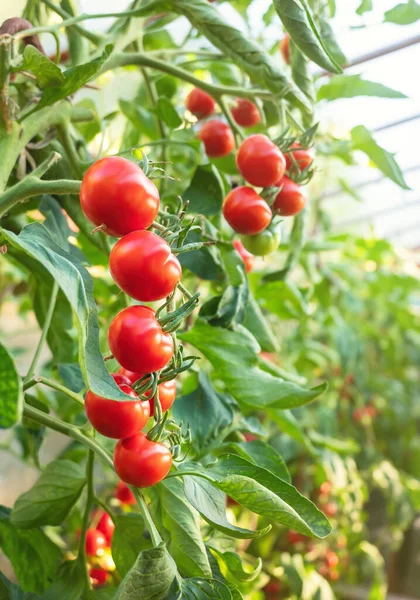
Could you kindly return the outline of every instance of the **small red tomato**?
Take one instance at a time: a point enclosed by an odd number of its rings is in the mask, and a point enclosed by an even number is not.
[[[276,145],[266,136],[262,134],[255,134],[244,140],[239,148],[236,158],[237,167],[242,176],[251,184],[258,187],[265,187],[274,185],[283,177],[286,167],[286,162],[282,153]]]
[[[255,435],[250,433],[245,433],[244,436],[246,441],[248,442],[258,440],[258,436]]]
[[[186,99],[186,106],[189,111],[199,119],[206,117],[214,113],[215,109],[215,103],[213,99],[209,94],[202,90],[198,88],[194,88],[189,94]]]
[[[352,374],[347,374],[345,378],[345,384],[349,385],[353,385],[355,382],[355,376]]]
[[[298,543],[302,542],[306,540],[306,536],[303,535],[295,531],[291,530],[289,530],[287,536],[287,538],[289,545],[294,545]]]
[[[256,125],[261,122],[261,118],[260,113],[256,105],[251,101],[245,98],[237,98],[236,102],[236,106],[231,109],[232,114],[236,122],[240,125],[244,127],[251,127]]]
[[[128,381],[128,384],[131,386],[137,381],[143,377],[144,373],[136,373],[123,368],[124,367],[120,367],[118,374]]]
[[[160,300],[171,294],[181,278],[182,272],[181,266],[176,256],[171,252],[171,248],[165,240],[150,231],[135,231],[125,236],[117,242],[111,251],[109,261],[111,274],[115,282],[125,293],[139,301],[148,302]]]
[[[325,561],[327,565],[331,568],[336,567],[339,563],[339,559],[338,555],[334,552],[328,551],[326,554]]]
[[[293,216],[301,212],[305,204],[306,200],[300,186],[286,176],[282,176],[284,177],[277,184],[283,186],[277,195],[273,205],[273,210],[282,216]]]
[[[126,369],[135,372],[144,372],[149,373],[163,369],[171,359],[174,349],[172,337],[169,333],[165,333],[156,318],[154,312],[150,307],[135,305],[124,309],[117,314],[110,325],[108,337],[109,345],[112,353],[118,362]]]
[[[290,65],[290,38],[289,34],[286,34],[279,44],[279,48],[282,55],[283,59],[286,64]]]
[[[371,418],[375,418],[377,414],[377,412],[376,408],[372,405],[368,405],[365,409],[365,414]]]
[[[211,120],[204,124],[199,134],[199,137],[204,144],[206,153],[209,157],[218,158],[223,157],[231,153],[236,145],[232,131],[228,125],[219,120]]]
[[[120,481],[117,486],[115,493],[115,498],[119,500],[123,505],[136,505],[136,500],[133,494],[124,481]]]
[[[291,147],[297,149],[292,152],[285,153],[286,169],[289,171],[292,165],[296,164],[301,172],[310,166],[314,158],[315,154],[313,148],[304,149],[300,146],[299,142],[294,142]],[[294,162],[291,157],[291,156],[293,156]]]
[[[101,159],[94,163],[86,172],[83,178],[80,193],[80,200],[82,209],[88,219],[96,226],[103,226],[104,231],[113,236],[121,237],[133,231],[147,229],[151,224],[157,215],[160,203],[158,190],[153,182],[149,180],[137,164],[124,158],[115,156]]]
[[[98,567],[94,567],[89,570],[89,575],[92,581],[93,585],[100,587],[101,586],[105,585],[108,577],[108,573],[105,570]]]
[[[255,259],[254,255],[247,251],[240,240],[233,240],[233,244],[236,250],[242,259],[245,265],[245,269],[247,273],[252,271],[254,265]]]
[[[340,577],[340,575],[338,571],[334,570],[332,570],[329,575],[329,579],[332,581],[337,581]]]
[[[168,473],[172,464],[172,456],[170,451],[167,447],[160,443],[150,441],[144,433],[140,433],[135,436],[121,440],[116,444],[114,452],[114,465],[116,472],[120,478],[127,483],[140,488],[151,487],[161,481]]]
[[[108,547],[110,545],[115,527],[115,525],[112,519],[109,514],[103,511],[97,526],[96,529],[101,532],[104,536],[107,542]]]
[[[137,401],[116,401],[104,398],[95,394],[89,390],[86,395],[85,402],[85,411],[90,422],[97,431],[103,435],[110,438],[118,439],[134,435],[140,431],[147,422],[149,415],[149,403],[144,401],[139,400],[137,395],[129,385],[123,383],[119,386],[122,391]]]
[[[159,399],[161,406],[162,412],[166,412],[173,404],[175,400],[176,396],[177,388],[175,379],[169,381],[158,384]],[[154,415],[154,397],[150,398],[152,390],[148,390],[144,395],[149,398],[150,409],[150,415]]]
[[[357,408],[353,410],[352,416],[354,421],[356,422],[360,422],[362,419],[364,415],[364,412],[362,408]]]
[[[98,556],[103,554],[105,549],[107,545],[106,539],[102,532],[96,529],[88,529],[86,533],[85,549],[88,556]]]
[[[124,384],[130,386],[131,386],[131,383],[129,378],[122,373],[118,372],[119,373],[113,373],[112,376],[119,387],[120,386]]]
[[[332,489],[332,485],[330,481],[326,481],[322,483],[319,489],[319,493],[327,496],[331,494]]]
[[[271,580],[263,589],[264,592],[269,595],[278,594],[281,590],[281,584],[280,582],[275,580]]]
[[[338,511],[338,507],[337,504],[332,502],[328,502],[323,506],[321,508],[326,516],[331,517],[337,516],[336,515]]]
[[[224,201],[222,210],[226,220],[233,229],[238,233],[250,235],[254,235],[264,230],[269,224],[272,217],[272,213],[270,208],[266,201],[258,195],[254,189],[246,186],[242,186],[233,189],[229,192]]]

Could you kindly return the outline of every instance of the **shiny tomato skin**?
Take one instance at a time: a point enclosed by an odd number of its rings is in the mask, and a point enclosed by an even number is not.
[[[117,439],[134,435],[144,427],[149,417],[149,406],[147,402],[139,400],[137,395],[129,385],[123,383],[118,386],[126,394],[138,400],[123,402],[106,399],[95,394],[89,390],[86,395],[85,402],[85,411],[90,422],[97,431],[103,435],[110,438]]]
[[[169,244],[162,238],[150,231],[135,231],[125,236],[116,243],[110,254],[109,262],[111,274],[116,284],[127,294],[138,301],[149,302],[160,300],[171,294],[181,278],[182,272],[181,266],[177,258],[171,251]]]
[[[97,567],[94,567],[89,570],[89,575],[90,577],[93,581],[93,585],[95,585],[99,587],[105,585],[107,581],[108,575],[107,571],[101,568]]]
[[[96,528],[99,531],[103,534],[107,542],[108,547],[111,543],[111,542],[115,527],[115,525],[112,519],[108,513],[102,510],[102,514]]]
[[[199,137],[204,144],[206,154],[210,157],[219,158],[226,156],[232,152],[235,146],[235,141],[232,131],[228,125],[221,121],[214,119],[204,124],[199,134]]]
[[[261,119],[260,113],[257,106],[253,102],[248,99],[244,98],[236,98],[236,104],[231,110],[233,117],[237,123],[241,126],[246,127],[251,127],[256,125],[260,123]]]
[[[159,400],[161,405],[162,412],[166,412],[173,404],[175,400],[176,396],[177,388],[175,379],[162,383],[158,385],[159,396]],[[150,415],[154,415],[154,395],[151,399],[152,390],[148,390],[144,395],[149,398],[150,408]]]
[[[289,171],[294,163],[291,157],[293,154],[293,158],[300,170],[302,171],[309,167],[312,163],[315,155],[313,148],[303,149],[298,142],[294,142],[290,148],[297,148],[293,152],[289,152],[285,153],[286,166],[286,170]]]
[[[115,498],[119,500],[122,504],[128,506],[136,504],[136,500],[133,494],[124,481],[120,481],[117,486],[115,493]]]
[[[158,190],[153,182],[149,180],[137,164],[121,157],[114,156],[102,158],[90,166],[83,177],[80,194],[81,207],[87,218],[96,226],[103,226],[104,231],[113,236],[121,237],[133,231],[147,229],[151,224],[157,215],[160,202]]]
[[[214,113],[215,109],[215,102],[209,94],[202,90],[198,88],[194,88],[189,94],[186,99],[186,107],[197,119],[201,119],[209,116]]]
[[[118,374],[125,378],[129,383],[128,383],[131,387],[137,381],[143,377],[144,373],[139,373],[133,372],[123,368],[124,367],[120,367]]]
[[[305,195],[303,194],[301,186],[300,186],[285,175],[277,184],[283,186],[277,195],[273,205],[273,211],[282,216],[293,216],[301,212],[305,205],[306,201]]]
[[[262,134],[256,134],[250,136],[242,142],[237,153],[236,160],[237,168],[246,181],[252,185],[258,187],[265,187],[275,185],[284,174],[286,167],[286,161],[280,149],[266,136]]]
[[[101,532],[96,529],[91,528],[87,530],[86,535],[85,548],[87,556],[97,556],[103,554],[104,550],[107,545],[106,539],[102,532]]]
[[[131,386],[131,383],[129,378],[122,373],[118,372],[120,373],[113,373],[112,376],[119,387],[120,386],[124,384],[130,386]]]
[[[252,271],[254,265],[255,259],[254,255],[247,251],[240,240],[234,240],[233,245],[240,256],[244,263],[246,272],[248,273]]]
[[[286,64],[290,65],[290,38],[289,34],[286,34],[279,44],[279,48],[282,55],[283,59]]]
[[[272,217],[272,213],[270,208],[263,198],[260,197],[254,189],[246,186],[240,186],[230,191],[224,201],[222,209],[224,217],[231,227],[238,233],[250,235],[254,235],[264,230],[269,224]]]
[[[149,307],[136,305],[124,309],[117,314],[110,326],[108,336],[109,345],[112,353],[120,365],[126,369],[135,372],[144,372],[149,373],[163,369],[169,362],[173,354],[174,347],[171,335],[163,332],[153,310]]]
[[[172,456],[170,450],[162,444],[148,440],[147,436],[143,433],[140,433],[135,436],[121,440],[116,444],[114,452],[114,465],[116,472],[120,478],[127,483],[140,488],[150,487],[160,482],[168,473],[172,464]]]
[[[267,229],[256,235],[245,235],[241,236],[242,243],[247,250],[256,256],[266,256],[276,251],[280,243],[280,233],[277,231],[271,231],[271,229]]]

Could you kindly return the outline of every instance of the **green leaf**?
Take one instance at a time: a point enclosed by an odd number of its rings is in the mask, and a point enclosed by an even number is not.
[[[385,22],[393,23],[399,25],[408,25],[413,23],[420,19],[420,5],[414,0],[409,0],[405,3],[402,3],[397,5],[391,9],[385,12],[384,17]]]
[[[295,83],[308,98],[311,104],[315,104],[315,92],[313,76],[310,69],[309,61],[292,40],[290,40],[290,60],[292,76]]]
[[[322,38],[324,44],[330,54],[334,59],[337,64],[341,65],[345,65],[347,61],[346,57],[340,47],[337,41],[333,30],[327,18],[321,15],[319,18],[319,22],[320,34]]]
[[[253,463],[266,469],[281,479],[289,483],[291,482],[290,474],[282,457],[277,450],[265,442],[258,440],[254,440],[247,442],[229,442],[229,449],[233,452]]]
[[[133,513],[122,515],[117,515],[115,522],[115,528],[112,540],[112,556],[118,571],[123,578],[133,566],[140,552],[151,547],[151,541],[149,537],[146,537],[146,531],[143,518],[140,514]]]
[[[303,429],[301,424],[296,418],[290,410],[270,410],[268,414],[271,420],[278,425],[281,430],[295,440],[303,444],[309,453],[309,454],[314,455],[316,454],[314,447]]]
[[[262,287],[261,285],[257,291],[257,297],[261,302],[263,308],[283,319],[301,319],[308,314],[308,307],[299,289],[291,281],[271,281]],[[280,277],[282,272],[275,272],[269,274],[265,277],[265,281],[274,279],[274,277]]]
[[[22,380],[18,373],[13,359],[5,347],[0,342],[0,429],[10,428],[20,420],[23,406],[23,401]]]
[[[310,390],[305,389],[295,384],[283,380],[259,369],[257,365],[259,348],[254,338],[242,328],[235,331],[231,331],[217,327],[212,327],[203,321],[199,319],[193,328],[187,332],[180,335],[181,339],[193,345],[210,361],[217,372],[218,377],[223,380],[228,390],[241,406],[248,408],[291,408],[305,404],[313,400],[325,390],[326,385],[321,385]]]
[[[388,152],[377,144],[369,130],[362,125],[352,128],[351,135],[353,148],[364,152],[382,173],[393,181],[403,189],[410,189],[405,180],[402,172],[392,153]]]
[[[18,498],[12,510],[11,521],[14,526],[25,529],[47,525],[59,525],[66,517],[72,507],[78,499],[86,482],[84,471],[79,465],[67,460],[58,460],[48,464],[42,473],[39,479],[33,487]]]
[[[137,132],[145,135],[153,140],[159,138],[159,132],[156,120],[156,116],[151,112],[142,106],[139,105],[134,101],[129,102],[120,98],[119,103],[120,110],[132,124]]]
[[[154,514],[158,521],[158,527],[167,543],[169,552],[175,561],[179,570],[184,576],[193,577],[211,577],[211,570],[200,529],[200,519],[199,514],[190,504],[185,496],[183,483],[178,479],[173,478],[165,480],[151,490],[154,500]]]
[[[39,600],[39,596],[31,593],[26,593],[13,583],[0,571],[0,600]]]
[[[177,256],[183,268],[187,268],[201,279],[206,280],[219,280],[223,279],[223,273],[219,249],[215,246],[205,246],[200,249],[183,253]],[[187,236],[185,243],[194,243],[203,241],[201,235],[196,231],[190,231]]]
[[[41,594],[49,584],[56,570],[61,557],[61,550],[39,529],[21,530],[14,527],[10,520],[10,509],[3,506],[0,509],[0,547],[11,562],[18,581],[23,591]]]
[[[170,100],[163,96],[158,98],[157,105],[157,113],[160,119],[163,120],[170,129],[176,129],[182,124],[182,120],[178,114]]]
[[[297,46],[310,59],[326,70],[333,73],[341,73],[341,68],[336,62],[324,44],[320,34],[316,27],[306,0],[272,0],[275,8],[284,26]]]
[[[373,7],[373,0],[361,0],[361,2],[359,6],[356,10],[357,15],[361,15],[367,12],[372,11]]]
[[[232,576],[239,582],[250,582],[255,580],[261,572],[262,566],[262,559],[258,557],[256,567],[251,570],[247,570],[244,568],[242,558],[234,552],[226,551],[228,552],[223,552],[213,545],[211,541],[206,544],[221,560]]]
[[[359,73],[354,75],[341,75],[335,76],[329,79],[328,83],[323,85],[318,89],[317,96],[318,101],[322,100],[326,100],[330,101],[341,98],[350,98],[360,96],[371,96],[387,98],[408,98],[405,94],[390,88],[380,83],[364,80]]]
[[[242,598],[241,594],[234,596],[229,584],[216,579],[208,580],[197,578],[182,580],[180,587],[175,593],[168,598],[168,600],[233,600]]]
[[[199,165],[194,174],[190,184],[183,194],[184,201],[189,201],[189,211],[209,216],[216,215],[220,213],[224,197],[224,189],[223,182],[218,171],[215,166],[210,165]]]
[[[77,393],[81,392],[85,387],[82,374],[80,367],[78,363],[73,363],[69,364],[63,363],[57,365],[59,375],[67,387],[73,391]]]
[[[245,317],[243,324],[251,333],[255,338],[263,351],[270,352],[277,352],[279,349],[279,345],[272,328],[263,313],[258,303],[250,293],[249,297]]]
[[[23,62],[19,68],[21,70],[31,71],[36,76],[39,87],[43,89],[50,87],[65,85],[64,84],[66,80],[59,66],[52,61],[33,46],[28,44],[25,48],[23,55]]]
[[[321,447],[330,450],[335,453],[344,455],[351,454],[356,454],[361,451],[359,444],[355,440],[351,439],[338,439],[328,436],[323,435],[318,432],[314,430],[308,432],[309,437],[315,446]]]
[[[175,563],[167,551],[165,546],[162,542],[158,547],[142,551],[137,559],[135,564],[125,577],[120,586],[115,600],[150,600],[154,599],[158,600],[166,598],[177,573]]]
[[[200,514],[204,520],[217,530],[222,532],[232,537],[242,539],[250,539],[260,537],[270,531],[271,525],[255,531],[235,526],[228,521],[226,515],[226,497],[223,492],[215,488],[212,484],[205,480],[197,477],[184,476],[184,488],[186,497],[191,504]],[[189,464],[184,464],[182,468],[187,468]],[[196,470],[196,465],[193,466]]]
[[[69,560],[63,563],[59,568],[52,584],[42,596],[42,600],[55,600],[59,599],[68,600],[79,600],[85,588],[85,579],[84,566],[77,560]]]

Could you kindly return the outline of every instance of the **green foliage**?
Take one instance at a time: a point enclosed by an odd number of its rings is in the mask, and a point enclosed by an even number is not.
[[[1,388],[0,397],[0,426],[2,429],[9,428],[16,424],[20,419],[22,411],[23,396],[21,379],[17,371],[12,357],[4,346],[0,343],[0,384]]]
[[[330,79],[328,83],[323,85],[318,89],[317,96],[317,100],[326,100],[330,101],[342,98],[350,98],[360,96],[371,96],[387,98],[406,98],[405,94],[387,87],[380,83],[363,80],[361,75],[339,75]]]

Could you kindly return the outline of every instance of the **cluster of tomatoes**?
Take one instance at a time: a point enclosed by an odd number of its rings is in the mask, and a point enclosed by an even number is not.
[[[255,134],[246,138],[240,145],[236,155],[236,163],[238,171],[245,181],[253,187],[243,185],[230,190],[223,203],[223,215],[234,231],[240,235],[241,239],[236,241],[235,246],[249,271],[252,267],[250,255],[265,256],[275,251],[278,247],[280,240],[279,232],[273,221],[273,215],[294,216],[302,210],[306,201],[301,186],[289,176],[297,174],[301,178],[303,172],[307,172],[312,163],[314,156],[312,149],[304,149],[296,141],[285,154],[264,134]],[[206,153],[210,158],[221,158],[230,154],[235,148],[234,134],[230,126],[218,119],[210,119],[202,126],[199,135],[204,145]],[[201,89],[194,88],[186,98],[186,107],[198,120],[212,116],[215,111],[215,102],[211,96]],[[241,127],[251,127],[259,124],[262,119],[258,108],[250,99],[238,98],[231,110],[232,117]],[[272,188],[278,188],[271,206],[254,188]]]
[[[156,396],[162,412],[168,410],[174,401],[176,394],[176,380],[163,381],[151,389],[151,374],[161,372],[171,361],[174,351],[174,343],[171,334],[164,331],[152,308],[142,305],[132,305],[117,313],[110,326],[108,339],[111,352],[122,368],[112,375],[116,383],[131,400],[120,402],[101,397],[89,390],[85,399],[86,414],[93,427],[104,436],[119,440],[114,450],[114,467],[121,480],[137,487],[148,487],[156,484],[168,474],[172,463],[172,452],[164,445],[147,437],[142,431],[150,416],[155,414]],[[82,182],[80,197],[82,209],[90,221],[99,229],[119,239],[110,252],[110,269],[113,279],[123,292],[140,302],[152,302],[164,299],[174,292],[182,273],[181,267],[169,244],[161,237],[149,230],[158,214],[160,202],[158,190],[137,164],[120,157],[107,157],[96,162],[87,171]],[[139,397],[134,389],[137,381],[144,392]]]

